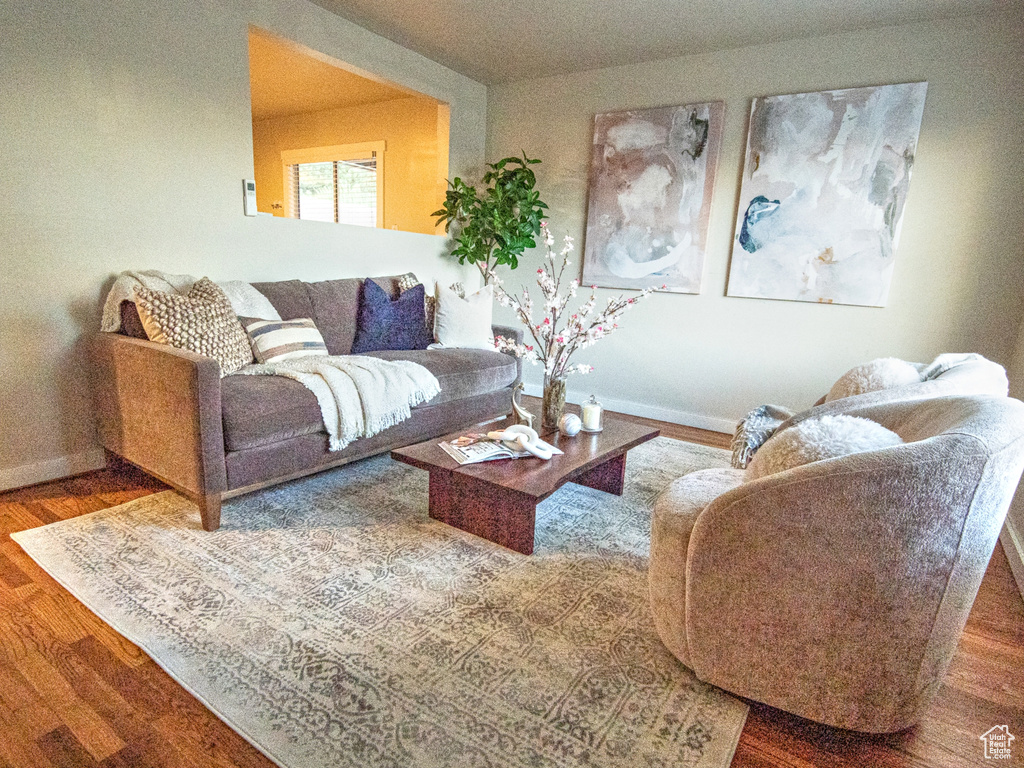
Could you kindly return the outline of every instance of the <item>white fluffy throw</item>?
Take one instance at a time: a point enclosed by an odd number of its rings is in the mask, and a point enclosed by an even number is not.
[[[825,398],[826,402],[846,397],[913,383],[920,383],[923,379],[919,366],[906,361],[891,357],[877,359],[852,368],[836,381]]]
[[[748,468],[748,479],[752,480],[809,463],[860,452],[875,450],[902,444],[903,440],[895,433],[875,422],[864,418],[845,415],[835,415],[805,420],[774,435],[764,443],[754,456]]]
[[[304,385],[316,396],[330,439],[330,451],[340,451],[357,438],[372,436],[409,418],[413,406],[429,401],[440,392],[439,382],[424,366],[408,361],[388,361],[366,356],[325,356],[321,355],[292,359],[275,363],[248,366],[236,373],[246,375],[276,375],[290,378]]]

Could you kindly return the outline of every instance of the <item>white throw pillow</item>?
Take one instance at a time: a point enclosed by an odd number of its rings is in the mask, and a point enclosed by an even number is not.
[[[902,444],[903,440],[895,433],[875,422],[864,418],[845,415],[834,415],[806,420],[775,434],[762,445],[753,458],[747,470],[747,479],[752,480],[809,463],[865,451],[875,450]]]
[[[852,368],[836,381],[825,398],[826,402],[854,395],[915,383],[919,383],[923,380],[921,374],[916,366],[909,362],[890,357],[877,359]]]
[[[434,338],[443,347],[494,349],[494,342],[492,330],[493,300],[493,287],[489,285],[462,299],[453,291],[438,283],[437,288],[434,324]]]

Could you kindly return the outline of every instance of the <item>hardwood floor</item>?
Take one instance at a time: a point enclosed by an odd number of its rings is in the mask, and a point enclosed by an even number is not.
[[[120,504],[166,487],[119,461],[104,470],[87,475],[0,494],[0,768],[180,766],[272,766],[271,762],[204,708],[142,652],[99,620],[29,559],[8,534]],[[873,737],[820,726],[753,702],[732,766],[736,768],[875,768],[957,768],[975,765],[1024,765],[1024,601],[1016,588],[1003,550],[996,548],[946,681],[922,724],[903,733]],[[1006,724],[1017,738],[1011,761],[985,761],[979,736],[993,726]],[[727,448],[729,436],[657,422],[665,436]]]

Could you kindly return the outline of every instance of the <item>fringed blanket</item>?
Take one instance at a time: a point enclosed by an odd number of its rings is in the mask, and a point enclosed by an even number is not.
[[[366,356],[314,356],[267,364],[250,365],[234,375],[275,375],[290,378],[304,385],[316,396],[330,439],[330,451],[340,451],[356,439],[374,435],[409,418],[413,406],[429,401],[440,392],[439,382],[424,366],[406,361],[388,361]]]
[[[123,271],[116,279],[105,300],[102,312],[101,332],[119,332],[121,323],[120,306],[123,301],[135,302],[135,290],[139,287],[175,294],[186,294],[196,281],[195,277],[185,274],[171,274],[155,270]],[[280,316],[267,298],[248,283],[241,281],[228,281],[216,283],[226,294],[236,313],[241,316],[272,320],[281,320]]]

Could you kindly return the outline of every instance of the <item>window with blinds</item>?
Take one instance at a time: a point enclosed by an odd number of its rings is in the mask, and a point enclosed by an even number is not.
[[[372,227],[383,227],[383,141],[371,144],[329,147],[283,152],[282,159],[285,168],[286,212],[288,216],[299,219],[342,223]]]

